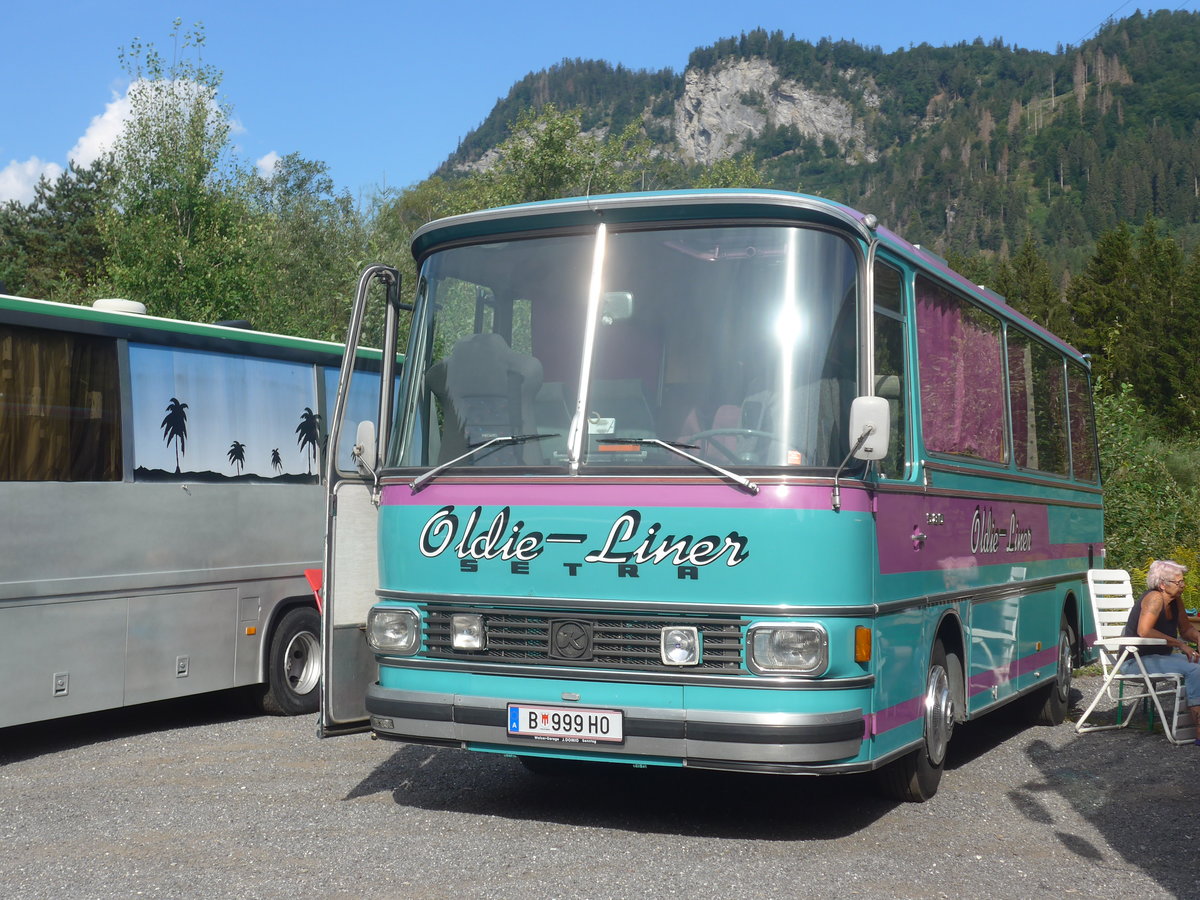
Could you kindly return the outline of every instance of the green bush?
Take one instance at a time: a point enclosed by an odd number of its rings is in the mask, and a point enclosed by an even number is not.
[[[1166,435],[1155,417],[1136,399],[1130,386],[1123,384],[1118,392],[1105,391],[1103,383],[1098,386],[1096,400],[1097,425],[1102,469],[1105,480],[1105,519],[1107,566],[1127,569],[1143,580],[1150,560],[1170,558],[1193,566],[1200,541],[1200,496],[1195,461],[1200,458],[1200,441],[1191,434]],[[1200,583],[1189,586],[1194,595],[1187,608],[1196,608],[1196,598],[1200,596]]]

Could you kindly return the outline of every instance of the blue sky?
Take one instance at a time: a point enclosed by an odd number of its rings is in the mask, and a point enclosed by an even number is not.
[[[0,199],[30,200],[38,174],[57,175],[72,157],[88,163],[114,134],[128,82],[117,51],[138,37],[171,59],[171,21],[203,22],[208,39],[204,60],[224,73],[223,99],[233,107],[235,153],[248,165],[292,153],[327,163],[337,185],[364,199],[380,186],[406,187],[427,177],[521,76],[570,58],[601,59],[633,69],[684,69],[691,50],[760,26],[811,41],[846,38],[889,51],[922,43],[940,45],[996,37],[1021,48],[1050,51],[1084,41],[1108,18],[1126,18],[1140,7],[1131,0],[1011,0],[994,4],[933,0],[921,3],[790,0],[693,0],[677,2],[615,0],[575,4],[556,0],[428,2],[308,2],[128,0],[29,2],[6,3],[0,77],[5,97],[0,116]],[[1174,1],[1157,8],[1198,10],[1200,0]]]

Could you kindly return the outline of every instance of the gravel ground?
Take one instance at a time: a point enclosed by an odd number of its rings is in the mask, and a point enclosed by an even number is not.
[[[564,777],[533,776],[514,759],[379,742],[362,735],[318,741],[313,720],[230,714],[227,695],[0,730],[0,883],[6,898],[202,897],[464,898],[825,897],[1199,897],[1191,850],[1200,838],[1197,808],[1200,747],[1175,747],[1141,727],[1077,737],[1070,725],[1031,729],[1007,709],[956,731],[940,793],[926,805],[897,804],[877,798],[869,777],[786,778],[613,768]],[[1099,685],[1095,677],[1076,680],[1076,713]]]

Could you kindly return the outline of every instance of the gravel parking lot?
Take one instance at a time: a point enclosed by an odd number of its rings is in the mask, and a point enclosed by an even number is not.
[[[227,694],[0,731],[0,882],[7,897],[397,897],[410,898],[871,897],[1200,896],[1192,849],[1200,838],[1200,747],[1174,747],[1142,727],[1077,737],[1070,725],[1028,729],[1017,715],[1003,711],[957,730],[939,794],[923,806],[879,800],[868,777],[785,778],[612,768],[563,777],[532,776],[515,759],[386,743],[361,735],[318,741],[313,718],[283,719],[230,712]],[[1095,677],[1076,680],[1076,711],[1099,685]]]

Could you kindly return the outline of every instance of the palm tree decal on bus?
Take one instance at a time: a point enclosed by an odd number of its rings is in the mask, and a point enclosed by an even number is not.
[[[245,462],[245,445],[234,439],[227,454],[230,463],[235,466],[238,475],[240,476],[242,468]]]
[[[283,468],[282,461],[279,449],[276,448],[271,451],[271,466],[277,473],[281,473]]]
[[[176,465],[176,474],[180,474],[180,456],[185,453],[185,449],[187,433],[187,412],[188,404],[182,403],[173,396],[166,409],[167,414],[162,421],[160,426],[163,430],[163,437],[168,446],[173,442],[175,443]]]
[[[303,453],[306,449],[309,463],[308,474],[312,475],[312,464],[316,461],[318,449],[319,436],[319,414],[314,413],[311,408],[306,406],[300,422],[296,429],[298,443]]]

